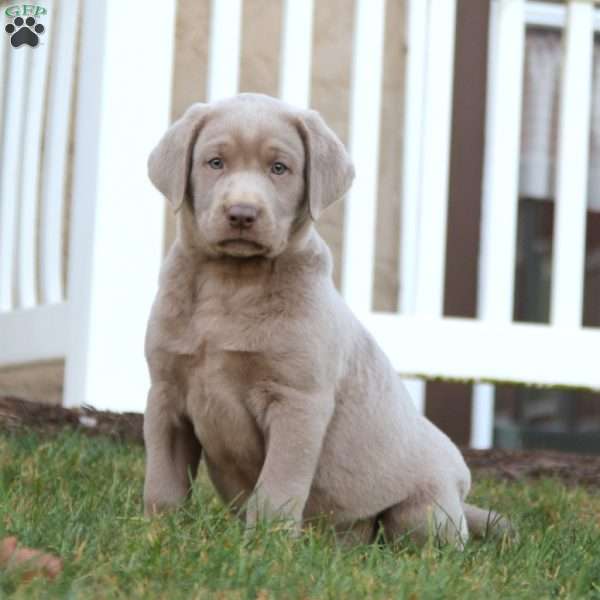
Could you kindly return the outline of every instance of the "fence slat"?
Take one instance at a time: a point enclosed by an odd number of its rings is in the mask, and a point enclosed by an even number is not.
[[[11,216],[8,212],[9,207],[7,201],[2,202],[5,187],[1,184],[4,177],[4,155],[7,148],[6,141],[8,111],[7,106],[9,82],[10,62],[10,56],[9,52],[10,44],[0,44],[0,311],[4,310],[10,307],[10,278],[6,270],[7,251],[5,246],[9,230],[8,224],[11,220]],[[7,290],[9,291],[8,295],[6,295]]]
[[[21,172],[23,167],[22,156],[22,145],[25,120],[25,106],[28,63],[32,48],[24,48],[13,52],[11,47],[9,54],[5,117],[2,140],[2,160],[0,176],[0,254],[0,311],[9,310],[14,307],[14,289],[16,238],[16,227],[20,193]]]
[[[241,36],[242,0],[213,0],[211,6],[211,18],[207,98],[209,102],[234,95],[239,91],[239,81]]]
[[[561,89],[554,231],[551,301],[551,323],[561,326],[579,327],[582,321],[585,254],[585,235],[588,192],[589,139],[590,133],[592,64],[593,54],[593,7],[591,3],[571,2],[569,6],[565,36]]]
[[[382,86],[385,0],[357,0],[356,5],[351,93],[349,150],[356,167],[356,178],[345,203],[345,213],[342,282],[342,292],[353,310],[360,315],[371,310],[375,247],[375,232],[379,154],[380,117]]]
[[[428,1],[411,0],[408,5],[406,84],[404,94],[405,103],[402,178],[402,202],[400,246],[399,300],[398,304],[400,312],[413,313],[415,309],[419,213],[421,193],[422,144],[423,134],[423,111],[425,99],[425,78],[427,59]]]
[[[427,38],[427,58],[423,130],[422,165],[420,191],[421,206],[420,211],[417,258],[418,262],[415,308],[416,312],[436,316],[443,312],[444,280],[450,156],[450,136],[451,132],[456,0],[429,0],[429,30]]]
[[[495,410],[495,386],[487,383],[480,383],[473,386],[472,397],[472,401],[470,435],[470,446],[479,449],[487,449],[492,447],[494,434]]]
[[[11,46],[7,43],[0,44],[0,132],[3,131],[5,120],[5,114],[6,98],[8,94],[8,77],[9,55],[9,49]],[[0,137],[0,162],[2,159],[2,143]]]
[[[312,39],[314,12],[314,0],[304,0],[300,3],[296,0],[285,0],[284,15],[281,40],[280,87],[279,95],[282,100],[301,107],[308,108],[310,101],[311,63],[312,53]]]
[[[478,292],[478,316],[483,320],[507,325],[512,319],[518,207],[518,164],[520,137],[525,28],[525,0],[496,0],[492,3],[489,50],[490,62],[488,76],[483,194]],[[488,386],[476,386],[473,393],[471,435],[471,446],[478,448],[491,447],[494,408],[493,389]],[[496,360],[494,354],[488,360]]]
[[[152,302],[157,289],[164,234],[164,198],[152,187],[147,175],[147,156],[169,124],[175,20],[175,1],[153,0],[144,3],[144,35],[137,40],[135,53],[131,51],[130,24],[139,20],[139,5],[133,2],[85,0],[82,4],[82,30],[76,130],[68,297],[71,326],[65,377],[65,404],[70,405],[90,404],[98,408],[122,411],[144,409],[149,382],[143,351],[145,331]],[[130,85],[132,72],[135,76],[135,85]]]
[[[46,86],[48,70],[49,43],[42,43],[32,52],[30,58],[29,82],[27,87],[26,112],[23,147],[23,163],[25,167],[21,173],[21,202],[19,214],[18,262],[18,304],[20,308],[31,308],[37,304],[37,263],[36,256],[37,236],[36,227],[37,223],[43,129],[46,99]],[[48,0],[49,16],[53,17],[52,2]]]
[[[412,1],[409,5],[409,62],[407,100],[403,202],[400,260],[401,273],[400,306],[402,311],[440,316],[443,309],[445,250],[449,174],[456,5],[455,0],[430,0],[426,2]],[[425,382],[409,379],[406,383],[416,406],[422,413],[425,409]]]
[[[398,308],[401,313],[411,314],[415,311],[418,246],[419,214],[420,210],[423,121],[423,110],[425,99],[425,78],[427,55],[428,17],[428,1],[412,0],[407,3],[407,50],[406,83],[404,94],[404,133],[402,175],[402,198],[401,203],[399,267],[399,289]],[[423,413],[425,409],[425,382],[417,379],[406,379],[405,384],[413,401],[419,412]]]
[[[42,182],[40,213],[40,259],[41,303],[52,303],[61,301],[64,297],[62,281],[62,221],[66,181],[73,84],[79,0],[74,0],[69,7],[65,2],[55,4],[52,35],[53,42],[48,100],[48,113],[45,140],[45,151],[42,169]]]

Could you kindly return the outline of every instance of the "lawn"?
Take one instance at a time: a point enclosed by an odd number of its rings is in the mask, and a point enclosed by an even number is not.
[[[325,525],[314,527],[299,539],[289,539],[285,532],[265,529],[247,538],[239,522],[223,508],[205,479],[201,477],[184,509],[152,521],[142,517],[143,451],[140,447],[66,431],[50,439],[36,434],[0,433],[0,536],[17,535],[23,544],[59,554],[65,562],[64,572],[53,583],[40,578],[24,583],[17,573],[0,573],[0,598],[235,598],[380,598],[437,599],[600,598],[600,494],[578,488],[567,488],[557,481],[520,482],[476,481],[472,497],[478,503],[512,514],[521,534],[518,541],[472,541],[464,552],[431,544],[419,549],[404,541],[391,546],[361,546],[350,550],[339,547]]]

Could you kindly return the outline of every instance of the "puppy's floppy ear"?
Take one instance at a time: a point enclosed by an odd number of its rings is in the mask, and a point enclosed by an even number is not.
[[[182,205],[186,197],[188,181],[191,167],[194,144],[210,108],[205,104],[197,103],[189,107],[181,118],[172,124],[151,153],[148,160],[148,172],[150,180],[154,185],[171,203],[176,213]]]
[[[342,197],[349,189],[353,181],[355,172],[350,158],[342,143],[317,112],[311,110],[302,112],[299,117],[298,127],[304,143],[306,160],[305,167],[306,192],[310,214],[313,220],[317,220],[321,212],[331,204]]]

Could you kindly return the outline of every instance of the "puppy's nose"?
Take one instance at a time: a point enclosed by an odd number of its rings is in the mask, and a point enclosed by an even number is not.
[[[237,204],[227,208],[227,216],[231,227],[238,228],[250,228],[254,223],[258,215],[258,211],[256,207],[246,204]]]

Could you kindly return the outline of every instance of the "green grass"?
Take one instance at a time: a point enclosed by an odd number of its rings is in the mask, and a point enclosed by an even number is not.
[[[53,583],[40,579],[25,583],[14,573],[0,573],[0,598],[212,598],[379,598],[436,599],[600,598],[600,495],[580,489],[568,489],[554,481],[528,483],[476,482],[472,496],[475,502],[512,514],[521,534],[518,542],[471,541],[464,552],[431,544],[419,549],[404,541],[391,546],[361,546],[350,550],[339,547],[326,526],[314,528],[299,539],[289,539],[284,531],[266,529],[247,539],[239,522],[227,513],[202,477],[187,505],[176,513],[151,521],[142,517],[143,449],[100,438],[90,439],[69,431],[49,440],[34,434],[0,434],[0,537],[14,533],[26,545],[51,551],[64,558],[65,572]]]

